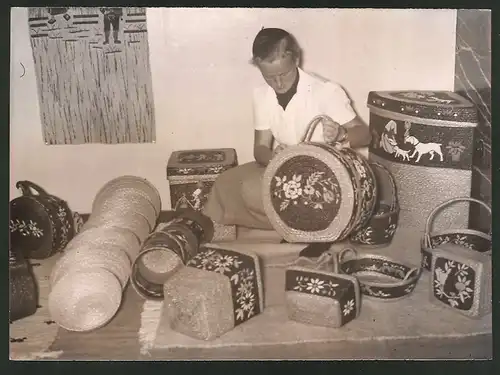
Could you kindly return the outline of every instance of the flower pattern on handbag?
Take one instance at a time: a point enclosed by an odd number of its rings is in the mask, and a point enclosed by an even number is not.
[[[253,258],[244,254],[224,249],[208,248],[202,250],[187,263],[187,266],[222,274],[230,279],[232,296],[235,326],[240,324],[261,312],[262,306],[260,306],[257,281],[257,272],[255,262]]]

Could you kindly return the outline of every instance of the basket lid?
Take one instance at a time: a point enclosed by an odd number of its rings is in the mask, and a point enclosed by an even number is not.
[[[470,101],[455,92],[447,91],[427,91],[408,90],[404,91],[372,91],[368,93],[367,107],[383,109],[391,112],[395,112],[420,118],[459,122],[478,123],[478,114],[477,107]]]
[[[229,148],[223,148],[219,149],[199,149],[174,151],[170,156],[167,167],[167,176],[206,175],[215,174],[219,174],[226,170],[238,165],[237,156],[235,149]]]
[[[293,242],[303,242],[306,238],[313,242],[333,241],[341,235],[349,224],[354,213],[355,205],[355,193],[350,174],[346,167],[334,153],[313,145],[302,144],[295,146],[290,146],[272,159],[265,171],[263,179],[263,199],[266,212],[275,230],[287,240]]]

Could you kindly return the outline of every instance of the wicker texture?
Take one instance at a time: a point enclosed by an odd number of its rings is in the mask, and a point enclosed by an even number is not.
[[[394,178],[389,170],[381,164],[373,162],[370,163],[376,176],[378,194],[375,209],[373,214],[366,225],[358,231],[352,233],[350,237],[351,243],[355,245],[368,246],[372,247],[377,246],[385,246],[389,245],[393,238],[398,225],[399,213],[400,209],[399,207],[397,187]]]
[[[364,226],[373,213],[377,189],[374,172],[365,158],[349,148],[341,148],[337,146],[310,142],[310,137],[318,123],[329,117],[321,115],[312,119],[301,142],[297,145],[288,147],[275,156],[266,168],[263,178],[262,189],[264,208],[273,228],[288,242],[331,242],[340,241]]]
[[[491,228],[489,233],[485,233],[474,229],[456,228],[447,228],[444,230],[437,229],[435,223],[437,218],[453,208],[454,205],[461,204],[468,202],[481,206],[488,212],[491,218],[491,208],[484,202],[475,198],[465,197],[456,197],[437,205],[430,213],[427,218],[425,226],[425,232],[421,242],[422,266],[423,269],[429,271],[432,265],[434,248],[446,243],[450,243],[461,246],[470,250],[483,253],[490,252],[492,248]]]
[[[141,244],[154,227],[161,208],[158,192],[147,180],[132,176],[124,176],[111,181],[101,188],[94,201],[92,214],[79,233],[68,245],[65,253],[52,269],[51,278],[52,291],[48,299],[52,301],[51,313],[55,322],[67,329],[79,331],[91,330],[106,324],[115,314],[121,302],[122,293],[130,278],[132,262],[140,252]],[[86,310],[83,306],[85,299],[95,303],[97,307],[89,306]],[[60,302],[67,294],[68,301]],[[109,294],[109,302],[102,301]],[[74,286],[80,281],[86,285]],[[66,306],[73,301],[76,306]],[[92,275],[96,278],[88,282]],[[81,307],[75,307],[81,302]]]
[[[116,277],[110,272],[103,269],[96,268],[85,271],[66,274],[52,289],[49,296],[49,309],[52,319],[60,326],[71,331],[90,331],[101,327],[108,323],[114,316],[120,307],[122,295],[122,291],[120,283]]]
[[[167,281],[164,286],[164,304],[169,323],[172,329],[192,337],[204,340],[212,340],[222,335],[238,325],[242,324],[263,311],[263,289],[259,258],[253,253],[233,250],[214,245],[208,245],[201,248],[199,253],[188,262],[186,267],[182,268]]]

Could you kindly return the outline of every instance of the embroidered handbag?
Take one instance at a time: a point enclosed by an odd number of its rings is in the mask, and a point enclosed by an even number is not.
[[[18,181],[15,186],[22,191],[22,196],[13,199],[10,203],[10,239],[12,248],[14,252],[22,251],[27,258],[38,259],[47,258],[58,252],[62,251],[75,234],[75,224],[72,213],[66,202],[59,198],[49,194],[39,186],[29,181]]]
[[[15,253],[9,247],[9,321],[15,321],[34,314],[37,309],[38,298],[37,291],[37,287],[34,276],[32,272],[29,264],[20,252]]]
[[[335,145],[310,142],[314,129],[320,121],[331,118],[323,114],[312,119],[300,144],[287,147],[271,160],[264,173],[262,187],[264,209],[274,229],[288,242],[334,242],[347,238],[349,234],[363,228],[373,213],[377,189],[374,173],[366,158],[349,148],[340,149]]]

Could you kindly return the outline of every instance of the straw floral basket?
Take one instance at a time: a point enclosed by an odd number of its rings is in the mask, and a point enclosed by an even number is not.
[[[469,197],[458,197],[446,201],[434,208],[429,215],[426,222],[425,233],[421,242],[422,268],[429,271],[431,270],[433,254],[433,250],[443,244],[449,243],[461,246],[472,251],[487,252],[492,250],[492,241],[491,232],[487,234],[474,229],[448,229],[437,232],[432,232],[432,226],[436,215],[449,206],[456,203],[463,202],[470,202],[483,206],[491,216],[491,209],[484,201]]]
[[[75,234],[73,215],[66,202],[59,198],[49,194],[41,187],[30,181],[18,181],[15,186],[22,191],[22,196],[13,199],[10,203],[10,242],[14,251],[22,251],[28,259],[45,259],[63,250]]]
[[[288,267],[286,271],[285,291],[287,312],[289,319],[307,324],[335,328],[341,327],[359,316],[361,303],[361,294],[358,280],[352,276],[339,273],[335,257],[331,252],[325,252],[315,261],[301,257],[297,260],[295,265]]]
[[[392,301],[407,297],[414,289],[421,275],[421,269],[404,264],[387,257],[373,254],[358,254],[357,251],[351,248],[346,248],[337,254],[338,269],[340,273],[351,275],[357,278],[360,284],[362,294],[369,297],[382,301]],[[351,256],[346,259],[346,254],[351,254]]]
[[[386,167],[379,163],[373,162],[369,162],[376,174],[378,194],[375,210],[368,222],[363,228],[351,234],[350,238],[350,242],[355,245],[368,246],[372,247],[377,246],[386,246],[390,244],[393,238],[397,228],[400,209],[398,199],[396,183],[392,174]],[[389,191],[384,191],[386,184],[390,186]],[[386,192],[389,197],[383,197]]]
[[[349,148],[341,148],[336,145],[309,142],[317,124],[329,116],[321,115],[314,118],[309,124],[300,144],[288,147],[275,156],[268,165],[263,175],[263,197],[264,209],[274,229],[288,242],[330,242],[339,241],[348,237],[350,233],[358,230],[364,226],[372,215],[375,207],[375,199],[377,195],[377,186],[374,173],[366,158]]]
[[[53,286],[49,295],[48,304],[51,317],[59,326],[67,330],[74,331],[90,331],[104,326],[114,317],[120,307],[122,296],[122,289],[119,280],[110,272],[101,268],[94,268],[86,271],[82,271],[69,273],[59,279],[57,283]]]

